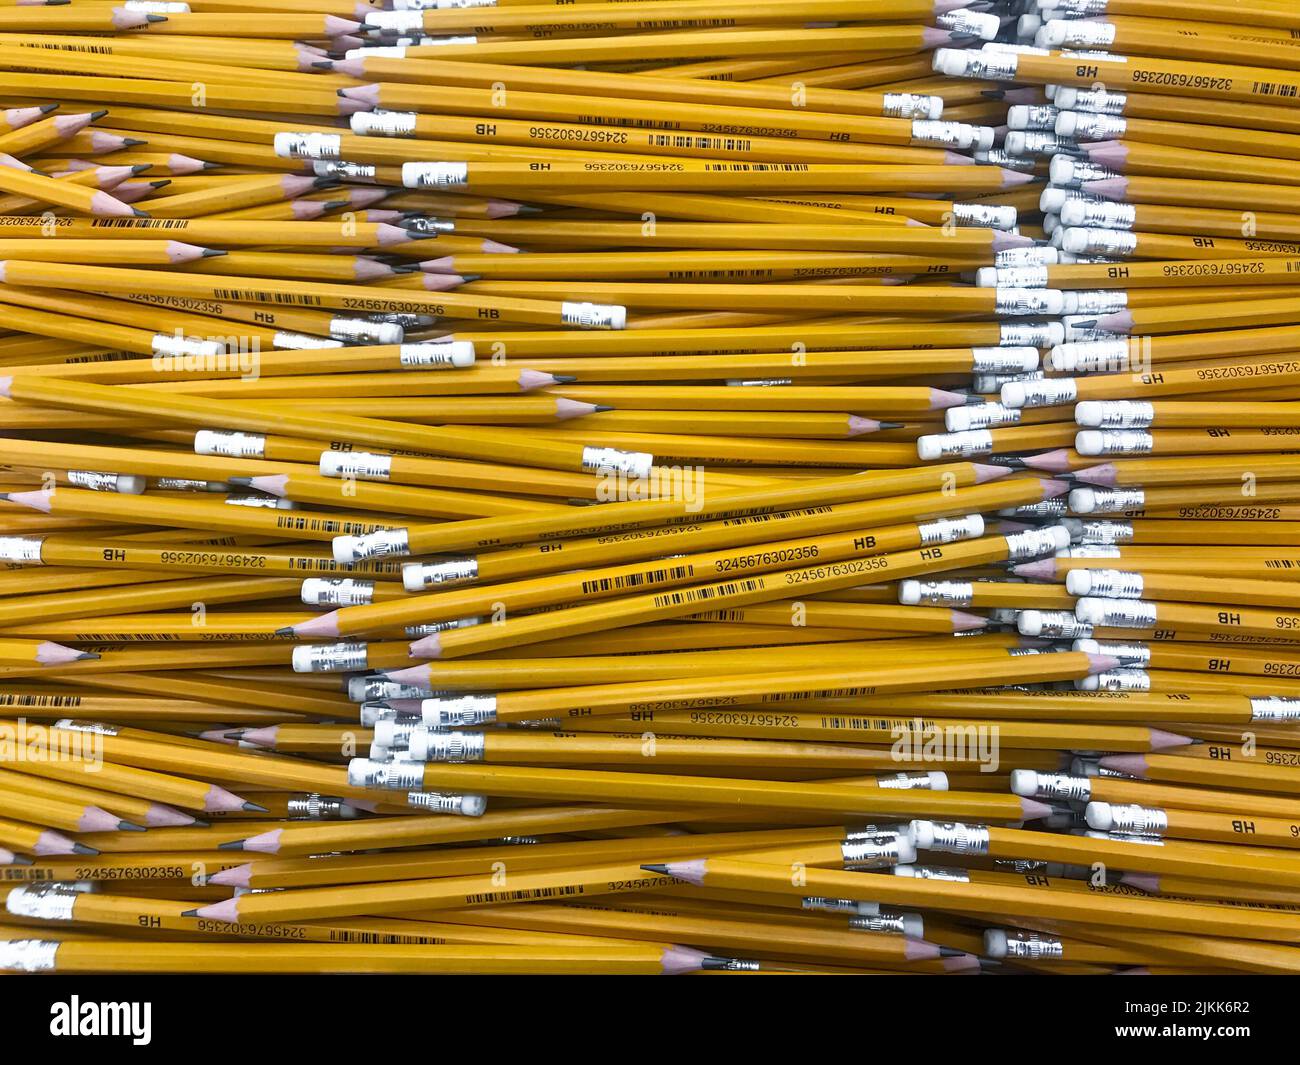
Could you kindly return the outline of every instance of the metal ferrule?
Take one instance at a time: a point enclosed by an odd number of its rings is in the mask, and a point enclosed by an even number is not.
[[[1058,773],[1036,772],[1034,797],[1040,799],[1053,799],[1076,802],[1086,802],[1091,800],[1091,782],[1087,777]]]
[[[588,446],[583,448],[581,459],[581,468],[586,471],[602,474],[621,473],[634,477],[644,477],[649,475],[654,465],[654,456],[648,453],[627,451],[609,447],[594,447]]]
[[[1073,172],[1068,182],[1060,182],[1053,178],[1053,183],[1062,184],[1071,188],[1080,188],[1084,182],[1119,176],[1117,172],[1085,159],[1075,158],[1073,162]]]
[[[409,563],[402,566],[403,585],[409,592],[431,587],[444,587],[472,582],[478,578],[478,561],[476,557],[464,557],[429,563]]]
[[[156,489],[166,491],[224,492],[229,492],[230,487],[226,482],[196,480],[183,478],[159,477],[156,483]]]
[[[999,511],[999,515],[1011,517],[1044,518],[1056,518],[1063,517],[1067,511],[1067,504],[1065,499],[1057,497],[1048,499],[1032,504],[1027,504]]]
[[[930,435],[924,438],[939,448],[938,457],[943,458],[955,457],[960,458],[988,455],[993,451],[994,441],[990,431],[981,429],[952,433]]]
[[[1057,406],[1074,403],[1077,399],[1078,387],[1074,380],[1057,378],[1025,382],[1023,407]]]
[[[969,872],[963,868],[925,865],[914,865],[909,867],[911,876],[916,879],[966,883],[970,882]]]
[[[928,521],[923,525],[918,525],[917,531],[920,535],[920,544],[927,547],[933,544],[952,544],[959,540],[969,540],[984,533],[984,519],[979,514],[968,514],[959,518],[945,518],[938,521]]]
[[[896,865],[900,860],[899,847],[905,840],[899,836],[880,836],[867,839],[846,840],[841,845],[844,870],[857,870],[878,869]]]
[[[877,907],[869,903],[860,903],[854,900],[840,899],[825,897],[806,897],[802,899],[802,909],[820,912],[857,914],[877,912]],[[864,905],[868,910],[863,910]]]
[[[526,846],[536,845],[542,842],[542,837],[536,836],[503,836],[487,842],[495,845]]]
[[[974,597],[973,584],[968,581],[919,581],[919,605],[950,607],[966,607],[972,605]]]
[[[978,150],[971,153],[976,162],[982,165],[989,165],[1026,173],[1031,172],[1037,168],[1037,160],[1031,156],[1016,155],[1003,148],[994,148],[987,150]]]
[[[0,536],[0,562],[38,565],[42,564],[41,553],[44,537]]]
[[[1050,104],[1035,104],[1024,107],[1025,119],[1024,129],[1034,131],[1054,132],[1056,119],[1061,110]]]
[[[1115,26],[1110,23],[1079,20],[1061,20],[1053,19],[1047,24],[1061,29],[1065,34],[1060,46],[1064,48],[1092,48],[1109,49],[1115,42],[1117,31]]]
[[[620,305],[600,304],[583,301],[564,301],[561,303],[560,320],[562,325],[572,326],[583,329],[621,329],[626,319],[626,310]]]
[[[1056,557],[1067,558],[1122,558],[1122,552],[1119,547],[1104,543],[1096,543],[1094,544],[1081,544],[1077,546],[1064,549],[1057,553]]]
[[[321,476],[335,478],[347,478],[374,481],[386,481],[390,479],[393,459],[392,455],[357,452],[323,451],[319,457],[318,468]]]
[[[949,408],[945,413],[946,428],[952,432],[1000,427],[1019,423],[1024,416],[1020,409],[1007,407],[999,402],[988,402],[979,405]]]
[[[399,365],[405,368],[417,368],[426,369],[447,367],[456,368],[459,360],[468,354],[473,362],[474,349],[472,342],[458,341],[401,344],[399,348]]]
[[[295,672],[354,672],[367,668],[368,646],[365,642],[346,641],[331,644],[311,645],[307,644],[295,646],[292,653],[292,665]]]
[[[428,687],[404,684],[379,677],[359,677],[349,679],[348,692],[349,698],[355,702],[364,703],[375,700],[398,699],[421,699],[430,697],[434,694]]]
[[[1123,113],[1129,100],[1126,93],[1103,90],[1079,89],[1075,96],[1073,106],[1074,111],[1111,115],[1119,115]]]
[[[1031,960],[1056,959],[1063,957],[1064,951],[1063,942],[1059,939],[1039,933],[1023,932],[1008,932],[1006,942],[1006,957]]]
[[[1072,308],[1071,313],[1078,314],[1098,315],[1116,313],[1127,309],[1129,302],[1129,293],[1124,290],[1076,290],[1067,294],[1067,304]]]
[[[1049,272],[1046,265],[1029,265],[995,269],[995,287],[999,289],[1042,289],[1047,287],[1049,282]]]
[[[1100,428],[1148,428],[1155,420],[1154,403],[1142,401],[1121,400],[1101,402]],[[1126,364],[1117,369],[1127,369]],[[1127,356],[1127,343],[1125,343],[1125,351]]]
[[[409,534],[406,528],[381,530],[353,539],[353,561],[359,561],[381,557],[409,555]]]
[[[967,123],[941,120],[915,119],[911,122],[911,139],[913,144],[951,148],[958,150],[970,147],[975,138],[974,127]]]
[[[1143,509],[1145,505],[1145,491],[1140,488],[1093,488],[1094,512],[1117,513]]]
[[[462,188],[468,184],[468,162],[407,162],[402,165],[401,177],[403,186],[409,188]]]
[[[909,823],[904,822],[880,824],[867,824],[845,829],[844,836],[845,840],[854,841],[891,839],[908,835],[910,831]]]
[[[1003,386],[1009,383],[1025,381],[1041,381],[1047,376],[1042,368],[1019,373],[1009,374],[978,374],[972,376],[972,392],[981,395],[997,395]]]
[[[1107,0],[1051,0],[1051,4],[1044,6],[1040,0],[1040,9],[1047,7],[1055,10],[1064,16],[1077,18],[1105,14],[1108,6]]]
[[[74,882],[44,881],[19,885],[11,889],[6,900],[6,910],[10,915],[47,921],[70,921],[74,919],[74,908],[77,898],[89,889]]]
[[[363,344],[374,343],[384,338],[384,332],[377,328],[380,323],[371,322],[361,318],[332,318],[328,325],[329,335],[335,339],[352,341],[356,344]]]
[[[881,115],[885,117],[905,119],[926,119],[932,114],[936,97],[912,93],[885,93],[881,108]]]
[[[1085,837],[1100,839],[1107,839],[1119,842],[1155,846],[1164,846],[1165,842],[1163,838],[1156,836],[1111,831],[1107,832],[1091,830],[1084,833]]]
[[[1292,698],[1276,696],[1250,698],[1252,721],[1287,723],[1300,721],[1300,698]]]
[[[1056,526],[1043,529],[1034,529],[1012,534],[1006,536],[1008,559],[1012,561],[1027,561],[1056,552],[1057,544],[1054,533]]]
[[[411,755],[414,759],[429,762],[462,763],[483,761],[485,754],[485,735],[480,732],[446,732],[422,728],[411,731],[410,740]]]
[[[1006,81],[1014,81],[1018,70],[1018,55],[1012,51],[992,50],[988,51],[962,51],[960,55],[964,63],[964,69],[958,76],[983,80]],[[943,53],[948,49],[941,49]]]
[[[1151,679],[1143,668],[1123,668],[1103,672],[1093,675],[1096,683],[1096,690],[1103,691],[1132,692],[1145,692],[1151,690]]]
[[[273,149],[276,155],[281,158],[322,159],[338,160],[341,156],[341,135],[333,133],[301,132],[290,131],[274,134]]]
[[[1133,205],[1108,201],[1095,201],[1079,200],[1076,208],[1083,210],[1083,218],[1077,225],[1084,227],[1093,227],[1108,230],[1122,229],[1127,230],[1132,229],[1136,221],[1136,210]]]
[[[1091,598],[1079,600],[1079,603],[1100,603],[1103,609],[1099,620],[1092,623],[1104,627],[1135,628],[1151,628],[1156,624],[1158,615],[1157,606],[1154,602],[1139,600],[1126,600],[1098,598]]]
[[[451,233],[455,231],[455,225],[454,221],[434,217],[418,216],[403,218],[402,227],[418,233]]]
[[[1084,244],[1083,254],[1097,254],[1109,256],[1124,256],[1132,254],[1137,249],[1137,237],[1134,233],[1117,229],[1078,227],[1070,227],[1066,233],[1082,233]]]
[[[1088,571],[1090,583],[1088,594],[1092,596],[1123,599],[1141,599],[1144,593],[1144,579],[1141,573],[1117,569],[1092,569]]]
[[[54,971],[56,967],[56,959],[60,943],[56,941],[33,939],[0,941],[0,970],[16,972],[34,973]]]
[[[1012,347],[1030,347],[1039,348],[1048,347],[1054,343],[1053,337],[1056,327],[1052,322],[1020,322],[998,322],[999,338],[999,346]]]
[[[220,430],[200,430],[195,433],[193,446],[195,454],[239,458],[265,458],[266,436],[262,434]]]
[[[853,915],[848,920],[848,928],[855,930],[866,931],[894,935],[906,935],[907,915],[895,912],[883,912],[872,915]]]
[[[455,814],[461,815],[467,796],[462,794],[452,794],[432,792],[421,790],[410,790],[406,796],[406,804],[411,807],[432,812]]]
[[[290,500],[269,495],[255,494],[242,494],[238,495],[228,495],[221,501],[227,505],[271,509],[296,509],[296,504]]]
[[[1078,543],[1082,545],[1111,545],[1132,543],[1135,535],[1135,530],[1132,522],[1120,521],[1082,521],[1077,536]]]
[[[1059,135],[1052,131],[1027,130],[1022,132],[1024,151],[1033,156],[1053,156],[1064,153],[1070,153],[1078,150],[1078,143],[1076,139]]]
[[[432,623],[406,626],[403,631],[406,636],[412,639],[419,639],[439,632],[470,627],[480,624],[483,619],[478,617],[471,617]]]
[[[1104,654],[1119,658],[1126,667],[1149,665],[1153,653],[1149,645],[1141,643],[1130,643],[1118,641],[1096,641],[1096,653]]]
[[[272,346],[278,349],[289,350],[328,349],[343,347],[342,341],[305,334],[285,331],[278,331],[273,334]]]
[[[1089,623],[1078,620],[1071,612],[1062,610],[1040,611],[1041,626],[1041,635],[1048,638],[1065,639],[1086,638],[1092,636],[1093,626]]]
[[[398,761],[380,762],[371,759],[355,758],[348,763],[348,782],[350,786],[363,788],[408,791],[422,788],[424,768],[423,763]]]
[[[347,805],[346,800],[332,796],[324,796],[317,793],[311,793],[292,797],[287,800],[287,813],[290,818],[317,820],[338,820],[352,815],[353,808]]]
[[[1015,227],[1018,212],[1012,207],[988,204],[954,202],[951,209],[953,221],[960,227],[977,227],[1007,230]]]
[[[1168,830],[1169,822],[1167,813],[1162,809],[1146,807],[1135,804],[1111,805],[1110,810],[1113,820],[1112,832],[1143,836],[1162,836]]]
[[[900,773],[893,776],[877,778],[876,787],[897,790],[933,790],[933,783],[930,773],[913,774]]]
[[[301,599],[306,605],[340,607],[372,604],[374,598],[375,582],[371,580],[362,580],[351,578],[309,578],[302,583]]]
[[[318,159],[312,161],[312,169],[315,175],[321,177],[330,177],[353,181],[373,182],[377,174],[377,167],[373,164],[368,164],[338,160]]]
[[[990,843],[990,833],[988,827],[984,825],[953,822],[931,822],[933,833],[933,842],[927,849],[932,852],[978,855],[988,854]]]
[[[1121,139],[1127,131],[1127,121],[1121,116],[1086,112],[1075,112],[1075,129],[1074,136],[1079,140],[1090,141]]]
[[[473,727],[494,723],[497,715],[497,699],[495,695],[462,695],[457,697],[424,699],[421,703],[421,717],[426,726],[443,729]]]
[[[1030,267],[1055,265],[1059,259],[1059,252],[1055,247],[1035,245],[1031,246],[1001,249],[995,252],[993,266],[1002,268]],[[1030,287],[1044,287],[1040,285]]]

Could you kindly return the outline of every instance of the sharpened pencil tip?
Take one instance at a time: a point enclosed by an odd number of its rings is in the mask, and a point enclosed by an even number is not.
[[[136,832],[143,832],[148,830],[144,827],[127,821],[119,821],[117,826],[119,831]]]
[[[268,808],[256,803],[249,801],[245,801],[243,804],[242,809],[249,812],[265,813],[269,812]]]
[[[202,253],[201,257],[214,257],[227,255],[228,251],[224,249],[205,248]]]
[[[964,956],[966,952],[958,949],[940,946],[939,950],[941,958],[945,958],[960,957]]]
[[[102,657],[99,653],[88,651],[84,651],[79,654],[76,660],[78,661],[93,660],[98,660]]]
[[[79,842],[74,842],[73,847],[73,852],[77,854],[92,856],[100,855],[100,851],[96,849]]]
[[[251,485],[253,478],[249,476],[229,476],[225,479],[228,484],[245,487]]]
[[[198,917],[198,908],[194,908],[188,910],[182,911],[181,917]]]
[[[146,219],[151,216],[146,212],[136,208],[132,208],[132,213],[134,217],[139,218]]]
[[[641,869],[663,875],[668,875],[669,871],[668,866],[662,863],[652,863],[650,864],[644,864],[640,866]]]
[[[274,635],[278,637],[291,637],[295,635],[294,628],[291,626],[286,626],[275,630]]]
[[[242,851],[244,848],[244,839],[224,842],[218,844],[218,849],[225,850],[235,850]]]

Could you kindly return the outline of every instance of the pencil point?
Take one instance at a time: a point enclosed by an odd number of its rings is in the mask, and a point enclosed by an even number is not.
[[[222,842],[217,845],[218,849],[223,850],[235,850],[242,851],[244,848],[244,839]]]
[[[100,854],[100,851],[96,849],[79,842],[74,842],[72,849],[75,854],[91,856],[96,856]]]
[[[247,812],[268,813],[268,808],[256,803],[249,801],[245,801],[242,805],[242,809]]]

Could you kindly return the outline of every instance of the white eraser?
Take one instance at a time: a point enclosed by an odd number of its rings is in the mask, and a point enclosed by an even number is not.
[[[998,959],[1006,957],[1008,948],[1008,938],[1006,932],[1000,929],[989,928],[984,931],[984,947],[985,953],[989,958]]]
[[[1018,796],[1033,798],[1037,793],[1037,772],[1031,769],[1015,769],[1010,773],[1010,787],[1012,792]]]
[[[1077,514],[1087,514],[1095,511],[1097,505],[1095,489],[1086,487],[1070,490],[1068,499],[1069,503],[1069,508]]]
[[[1088,803],[1085,809],[1085,818],[1090,827],[1099,831],[1109,831],[1113,827],[1114,819],[1110,803],[1093,801]]]
[[[1037,610],[1020,610],[1017,615],[1016,622],[1018,631],[1023,635],[1036,636],[1041,634],[1043,627],[1042,612]]]
[[[1104,410],[1104,404],[1099,401],[1080,401],[1075,408],[1075,416],[1076,424],[1083,426],[1100,426]]]
[[[1098,456],[1103,454],[1103,445],[1104,437],[1102,431],[1089,429],[1076,433],[1075,448],[1081,455],[1090,456]]]
[[[928,850],[934,844],[934,827],[933,822],[926,820],[912,820],[909,827],[909,838],[917,850]]]
[[[900,583],[898,597],[900,604],[907,605],[917,605],[920,601],[920,582],[916,580],[905,580]]]
[[[1092,590],[1092,578],[1091,571],[1084,569],[1070,570],[1066,577],[1066,587],[1068,594],[1077,597],[1089,596]]]

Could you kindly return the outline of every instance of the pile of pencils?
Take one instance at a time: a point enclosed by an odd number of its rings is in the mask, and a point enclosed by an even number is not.
[[[0,968],[21,971],[164,973],[1279,973],[1300,971],[1300,276],[1300,11],[1291,0],[976,0],[636,0],[625,2],[366,0],[77,1],[0,7],[0,898]]]

